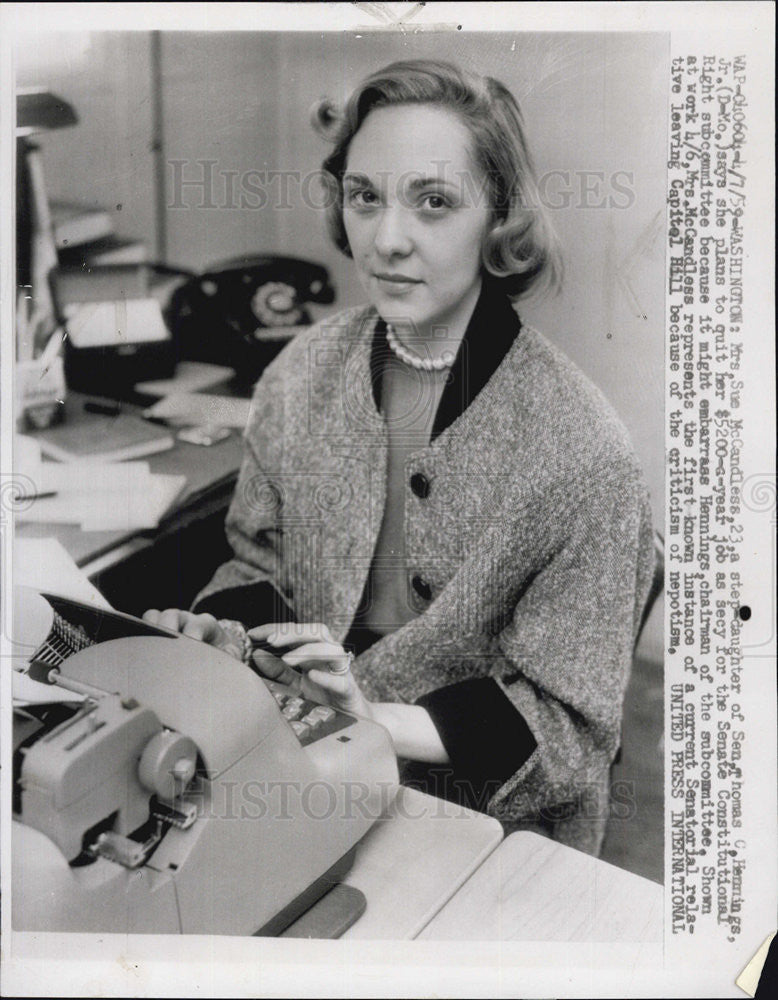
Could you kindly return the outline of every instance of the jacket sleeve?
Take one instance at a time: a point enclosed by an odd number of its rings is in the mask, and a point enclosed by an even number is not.
[[[279,522],[280,499],[277,489],[266,475],[264,464],[279,462],[278,456],[273,454],[273,443],[279,440],[276,430],[281,425],[283,401],[275,397],[272,378],[263,376],[255,392],[250,418],[244,437],[243,459],[236,487],[225,522],[226,537],[234,553],[234,557],[218,568],[212,579],[194,600],[191,610],[240,621],[248,628],[273,621],[294,621],[293,596],[284,579],[281,551],[282,531]]]
[[[509,621],[496,637],[486,675],[435,689],[416,700],[428,710],[452,761],[447,779],[459,788],[454,798],[507,819],[541,814],[580,799],[582,788],[609,767],[619,743],[622,703],[631,664],[633,648],[653,569],[653,536],[646,493],[637,471],[589,470],[585,483],[564,485],[566,521],[545,564],[524,586]]]

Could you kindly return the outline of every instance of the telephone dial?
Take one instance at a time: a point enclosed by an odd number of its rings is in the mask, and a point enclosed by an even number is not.
[[[171,331],[179,358],[223,364],[235,369],[237,381],[246,384],[253,383],[265,367],[299,328],[313,322],[306,306],[310,303],[331,304],[336,296],[325,266],[298,258],[274,256],[235,257],[213,266],[201,274],[192,276],[174,291],[166,310],[166,321]]]

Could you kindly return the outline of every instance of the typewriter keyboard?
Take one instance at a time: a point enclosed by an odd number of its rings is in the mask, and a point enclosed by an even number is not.
[[[269,689],[278,704],[282,714],[287,720],[303,746],[309,745],[324,737],[340,731],[355,723],[356,719],[352,716],[327,706],[322,705],[283,690],[279,687],[274,686]]]

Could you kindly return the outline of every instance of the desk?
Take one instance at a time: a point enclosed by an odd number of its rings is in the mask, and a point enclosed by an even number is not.
[[[234,430],[229,438],[208,448],[176,441],[175,448],[144,458],[153,473],[183,474],[187,480],[184,491],[173,508],[154,530],[114,531],[83,531],[76,525],[29,522],[16,525],[19,537],[55,537],[83,570],[118,610],[141,614],[148,606],[185,606],[176,599],[191,597],[210,577],[217,566],[231,556],[221,534],[221,525],[233,492],[242,456],[241,432]],[[98,419],[83,412],[83,396],[70,392],[66,404],[66,418],[69,423]],[[140,603],[132,603],[132,592],[139,586],[143,596]],[[189,581],[191,594],[181,590]]]
[[[501,826],[495,819],[403,786],[391,808],[368,832],[359,845],[356,861],[343,882],[362,891],[367,902],[365,913],[342,936],[342,940],[426,940],[610,942],[658,942],[662,941],[663,886],[529,831],[516,833],[503,840]],[[298,937],[294,924],[281,936]]]
[[[355,864],[343,882],[362,891],[367,901],[365,914],[343,935],[343,939],[411,939],[416,937],[435,915],[467,881],[498,845],[503,837],[502,827],[495,819],[407,787],[401,787],[387,815],[375,823],[360,845]]]
[[[358,845],[355,863],[341,884],[360,890],[366,902],[365,912],[341,935],[342,939],[373,940],[409,940],[414,939],[503,839],[502,827],[495,819],[407,787],[400,787],[391,807],[374,824]],[[326,915],[311,916],[328,912],[325,897],[281,934],[287,938],[316,937],[332,924]]]
[[[491,855],[419,935],[421,940],[525,940],[579,942],[658,942],[662,940],[663,886],[531,832],[519,832],[508,837]]]

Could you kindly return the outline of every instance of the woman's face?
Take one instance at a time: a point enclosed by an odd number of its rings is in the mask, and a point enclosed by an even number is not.
[[[352,254],[368,297],[383,318],[401,328],[413,328],[421,337],[430,335],[432,325],[461,333],[460,325],[466,323],[477,298],[481,277],[481,248],[491,217],[483,175],[473,164],[467,129],[452,112],[429,105],[398,105],[372,110],[350,143],[344,176],[344,224]]]

